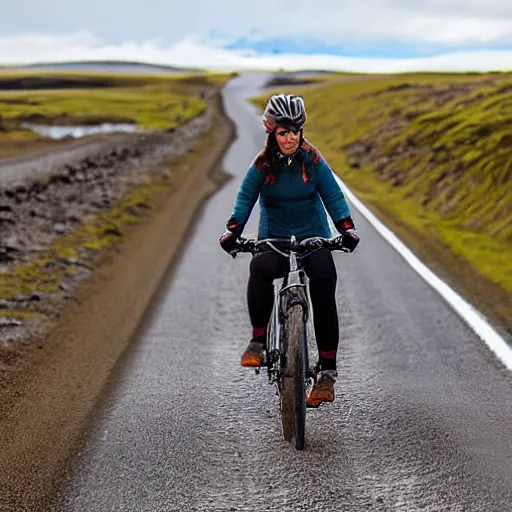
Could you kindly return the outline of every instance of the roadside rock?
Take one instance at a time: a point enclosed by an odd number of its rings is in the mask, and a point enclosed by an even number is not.
[[[58,223],[53,226],[53,231],[58,234],[62,234],[66,232],[66,228],[64,224]]]
[[[58,149],[50,155],[20,159],[0,161],[0,265],[5,271],[36,258],[50,247],[54,239],[81,225],[88,218],[105,212],[130,189],[147,181],[149,173],[161,173],[161,177],[170,178],[169,162],[184,155],[210,127],[213,119],[213,110],[210,106],[202,115],[171,131],[148,132],[143,135],[137,134],[112,135],[99,142],[83,143],[76,148],[76,142]],[[0,297],[2,311],[17,308],[30,309],[37,305],[37,310],[51,311],[59,300],[69,298],[75,285],[90,273],[92,268],[77,258],[68,258],[60,261],[59,265],[72,268],[72,272],[60,286],[60,292],[51,297],[35,291],[30,296],[18,297]],[[121,238],[122,232],[114,225],[104,234]],[[2,334],[13,330],[0,331],[0,341],[11,339]],[[136,207],[130,213],[138,216],[143,209]],[[25,329],[25,324],[16,326]]]
[[[21,326],[22,324],[23,323],[19,320],[5,317],[0,317],[0,328],[11,327]]]
[[[170,174],[165,163],[186,153],[198,137],[208,130],[211,123],[211,110],[207,110],[204,114],[184,125],[174,129],[172,133],[164,131],[144,134],[128,134],[120,138],[116,136],[112,142],[104,141],[100,148],[94,143],[90,153],[80,152],[78,159],[73,151],[67,152],[65,148],[57,151],[52,160],[51,173],[47,170],[44,159],[30,159],[31,167],[27,165],[22,173],[18,173],[16,182],[2,186],[8,162],[0,162],[0,225],[2,229],[0,245],[4,250],[21,252],[24,245],[49,246],[54,236],[65,233],[70,226],[80,224],[87,215],[96,214],[106,210],[131,187],[144,182],[149,170],[159,169],[165,177]],[[15,263],[15,259],[9,258],[10,263]]]

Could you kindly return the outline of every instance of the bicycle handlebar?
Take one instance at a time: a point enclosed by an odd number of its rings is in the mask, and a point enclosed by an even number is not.
[[[255,254],[262,245],[266,245],[272,250],[285,256],[282,251],[297,252],[300,256],[304,256],[316,250],[324,248],[335,251],[349,252],[348,249],[342,246],[343,235],[339,235],[333,238],[313,237],[305,239],[300,242],[293,242],[289,239],[271,239],[273,238],[259,240],[239,238],[236,243],[235,249],[230,253],[234,258],[237,253],[250,253]],[[279,250],[273,245],[278,244]]]

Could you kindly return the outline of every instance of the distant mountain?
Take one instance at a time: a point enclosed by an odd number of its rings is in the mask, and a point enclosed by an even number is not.
[[[418,45],[407,43],[384,41],[362,42],[358,43],[341,40],[343,35],[338,33],[324,34],[301,34],[300,36],[286,35],[276,37],[254,30],[242,36],[227,42],[227,36],[219,37],[219,34],[210,34],[206,41],[221,48],[237,51],[254,52],[258,54],[274,55],[287,54],[310,55],[328,55],[342,57],[375,58],[419,58],[430,57],[454,51],[452,47],[438,44]],[[475,44],[457,48],[457,51],[475,51],[482,50],[481,45]],[[485,50],[509,50],[511,45],[493,45]]]
[[[160,65],[155,65],[147,63],[123,61],[72,61],[70,62],[57,62],[37,63],[19,66],[0,66],[0,70],[39,70],[50,71],[54,70],[73,71],[107,71],[115,73],[136,73],[140,74],[153,73],[163,73],[201,71],[200,69],[184,68]]]
[[[346,55],[346,49],[337,43],[329,43],[323,40],[321,37],[300,35],[300,37],[286,36],[275,37],[253,28],[241,37],[231,37],[227,34],[216,30],[210,30],[206,36],[194,38],[198,43],[213,47],[236,51],[238,53],[247,53],[248,55],[265,54],[308,54]]]
[[[340,55],[344,55],[343,48],[316,40],[312,39],[302,39],[304,38],[293,39],[288,37],[284,38],[272,38],[256,40],[247,35],[225,45],[224,48],[234,50],[252,50],[258,53],[267,54],[283,54],[287,53],[298,54],[317,54]]]

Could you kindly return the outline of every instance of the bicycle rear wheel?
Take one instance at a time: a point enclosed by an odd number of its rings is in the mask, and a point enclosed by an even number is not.
[[[300,450],[304,449],[305,439],[306,397],[306,328],[303,318],[303,309],[301,305],[293,305],[288,312],[283,331],[283,346],[285,350],[284,366],[282,370],[281,415],[284,440],[290,442],[295,438],[295,447]]]

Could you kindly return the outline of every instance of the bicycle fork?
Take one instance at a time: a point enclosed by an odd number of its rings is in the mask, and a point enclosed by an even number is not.
[[[309,304],[304,271],[297,269],[296,262],[291,261],[291,267],[293,270],[287,274],[286,280],[276,280],[274,283],[274,304],[271,319],[269,325],[269,332],[268,343],[265,362],[267,367],[269,381],[271,384],[275,383],[279,386],[280,377],[281,358],[286,351],[282,344],[282,330],[287,314],[291,307],[299,305],[303,308],[303,321],[306,326],[309,316]],[[308,361],[305,361],[309,379],[310,375]],[[306,346],[304,351],[307,359],[308,351]],[[308,339],[306,335],[304,339]]]

